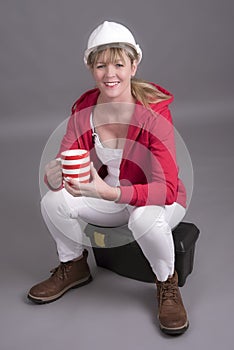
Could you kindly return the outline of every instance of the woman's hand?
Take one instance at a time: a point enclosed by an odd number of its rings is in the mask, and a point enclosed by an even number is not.
[[[62,175],[61,164],[59,160],[51,160],[45,167],[45,173],[50,187],[54,189],[58,189],[62,184]]]
[[[112,187],[107,184],[101,179],[93,165],[93,163],[91,163],[91,171],[92,181],[89,183],[80,183],[76,180],[75,179],[67,178],[66,179],[64,186],[65,188],[72,196],[77,197],[81,196],[97,198],[101,198],[107,200],[114,201],[118,199],[120,194],[120,189],[116,187]]]

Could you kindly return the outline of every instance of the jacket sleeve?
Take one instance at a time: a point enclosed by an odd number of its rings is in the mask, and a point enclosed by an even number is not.
[[[75,132],[74,122],[74,118],[75,114],[72,114],[69,118],[67,123],[66,132],[62,139],[59,150],[55,158],[59,158],[61,154],[64,150],[73,149],[77,149],[78,147],[78,141],[77,136]],[[63,185],[56,189],[53,189],[50,185],[47,178],[46,173],[44,176],[44,181],[50,190],[54,191],[58,191],[62,189],[63,187]]]
[[[79,148],[75,125],[75,114],[73,114],[69,117],[68,121],[65,135],[63,137],[61,142],[59,151],[56,157],[60,157],[61,153],[66,150]]]
[[[82,110],[86,110],[91,107],[96,103],[97,97],[99,93],[99,90],[95,88],[86,92],[77,99],[73,105],[71,109],[71,114],[68,120],[65,134],[62,139],[59,150],[55,158],[59,158],[62,152],[69,149],[76,149],[81,147],[80,142],[81,131],[79,129],[77,121],[78,113]],[[48,187],[53,190],[49,185],[45,175],[44,180]],[[56,190],[61,190],[62,186],[61,187]],[[85,147],[88,145],[86,143]]]
[[[153,119],[144,132],[147,136],[147,143],[148,153],[147,164],[143,162],[145,166],[143,170],[147,175],[147,179],[146,183],[136,183],[128,186],[120,185],[121,195],[117,203],[127,203],[136,206],[172,204],[176,199],[177,195],[178,177],[178,169],[176,161],[176,156],[174,136],[174,129],[169,108],[164,108],[164,110]],[[142,154],[138,153],[137,157],[142,157]]]

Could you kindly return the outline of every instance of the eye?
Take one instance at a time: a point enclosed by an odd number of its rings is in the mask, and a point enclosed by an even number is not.
[[[97,64],[96,67],[98,69],[104,68],[105,66],[105,64]]]
[[[125,66],[121,63],[117,63],[116,66],[119,67],[123,67]]]

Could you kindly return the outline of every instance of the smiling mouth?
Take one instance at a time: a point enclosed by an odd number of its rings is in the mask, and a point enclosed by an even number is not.
[[[109,87],[113,87],[118,85],[120,83],[117,81],[115,82],[106,82],[105,83],[104,82],[105,86]]]

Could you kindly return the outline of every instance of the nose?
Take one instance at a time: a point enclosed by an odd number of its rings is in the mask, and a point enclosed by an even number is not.
[[[106,67],[106,75],[107,77],[111,77],[115,76],[115,66],[112,64],[108,64]]]

